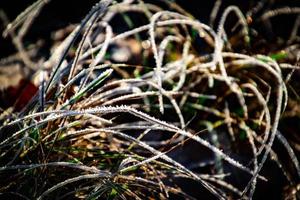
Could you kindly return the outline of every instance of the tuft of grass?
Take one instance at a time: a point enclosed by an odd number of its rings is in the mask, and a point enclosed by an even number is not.
[[[252,39],[257,32],[249,21],[260,21],[284,14],[299,14],[299,8],[284,8],[272,11],[262,11],[260,17],[254,17],[255,10],[263,9],[259,4],[249,10],[246,17],[237,6],[230,6],[223,11],[217,24],[216,17],[222,2],[217,0],[210,19],[210,26],[195,19],[174,2],[162,0],[168,10],[163,5],[138,1],[121,1],[103,0],[98,2],[86,16],[56,48],[49,58],[42,56],[36,64],[43,69],[32,69],[32,75],[40,78],[38,94],[19,112],[5,112],[1,113],[0,142],[0,181],[0,194],[13,194],[29,199],[163,199],[176,198],[197,199],[194,193],[189,193],[179,181],[183,178],[196,187],[199,183],[206,191],[219,199],[254,198],[260,181],[268,184],[269,177],[262,172],[265,165],[272,158],[279,158],[280,154],[273,144],[278,140],[290,158],[284,163],[274,159],[286,178],[289,187],[294,187],[300,177],[299,163],[295,146],[278,130],[283,114],[291,111],[289,91],[294,85],[292,75],[300,67],[294,64],[296,59],[291,52],[299,51],[299,45],[295,45],[297,37],[293,35],[284,48],[278,44],[268,47],[264,55],[251,48],[262,41]],[[48,1],[38,0],[7,26],[4,35],[14,35],[22,42],[24,27],[32,18],[31,11],[39,12]],[[126,63],[113,59],[113,53],[121,53],[124,47],[131,53]],[[128,24],[119,31],[113,21],[121,16]],[[246,175],[242,185],[238,185],[234,179],[239,172]],[[132,13],[146,20],[145,25],[139,25]],[[232,14],[236,17],[234,26],[230,28]],[[286,170],[292,165],[295,170]],[[69,54],[72,48],[75,53]]]

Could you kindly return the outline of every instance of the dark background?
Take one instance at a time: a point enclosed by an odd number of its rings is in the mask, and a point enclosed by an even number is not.
[[[40,37],[45,39],[50,36],[51,31],[64,27],[69,24],[80,22],[94,4],[100,0],[86,0],[82,1],[76,0],[51,0],[43,9],[25,38],[25,42],[31,43],[37,41]],[[208,24],[209,17],[215,1],[209,0],[176,0],[177,3],[188,11],[201,21]],[[36,0],[0,0],[0,9],[4,10],[10,21],[14,20],[18,14],[19,14]],[[281,19],[283,23],[277,21],[274,25],[274,33],[268,33],[267,39],[274,39],[275,35],[286,37],[290,34],[286,32],[292,28],[294,16],[282,16]],[[229,5],[236,5],[245,13],[252,7],[256,5],[257,1],[251,0],[223,0],[221,8],[221,11]],[[5,39],[0,35],[0,58],[10,55],[16,51],[13,45],[12,45],[10,37]],[[300,0],[269,0],[274,3],[269,7],[273,9],[275,8],[285,6],[295,6],[300,5]],[[0,33],[2,33],[4,29],[3,23],[0,21]],[[159,0],[145,0],[145,2],[159,2]],[[264,34],[264,30],[262,30],[262,34]],[[266,5],[270,5],[268,2]]]

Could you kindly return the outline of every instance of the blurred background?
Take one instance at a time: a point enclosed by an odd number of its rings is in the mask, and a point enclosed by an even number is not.
[[[51,0],[42,10],[39,16],[35,21],[25,38],[28,44],[35,42],[41,38],[47,39],[52,31],[65,27],[67,25],[80,22],[94,4],[98,2],[98,0],[77,1],[65,0]],[[211,12],[216,1],[210,0],[211,1],[188,0],[170,0],[177,3],[202,22],[208,23]],[[19,14],[35,1],[33,0],[0,0],[0,10],[3,10],[9,21],[14,20],[18,14]],[[291,16],[280,16],[280,20],[273,24],[273,33],[268,32],[268,35],[267,39],[271,40],[278,36],[285,38],[289,36],[289,31],[293,26],[295,15]],[[219,15],[228,5],[236,5],[245,13],[251,8],[261,1],[253,0],[244,1],[240,0],[223,0],[221,5]],[[10,37],[4,38],[0,36],[0,59],[12,54],[17,51],[12,44]],[[272,9],[285,6],[300,6],[300,0],[262,0],[268,2],[264,5],[269,9]],[[0,32],[2,33],[4,29],[3,21],[0,21]],[[160,0],[147,0],[144,2],[160,2]],[[264,34],[264,30],[262,30],[262,34]]]

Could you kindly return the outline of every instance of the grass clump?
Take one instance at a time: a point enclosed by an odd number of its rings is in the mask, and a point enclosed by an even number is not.
[[[195,19],[176,4],[170,1],[152,2],[103,0],[96,4],[81,22],[71,28],[71,33],[60,42],[48,58],[42,56],[38,62],[33,61],[22,43],[23,36],[29,27],[28,22],[36,18],[42,7],[51,1],[40,1],[33,4],[8,25],[3,35],[11,35],[18,46],[20,58],[29,69],[32,77],[38,77],[38,92],[22,110],[3,110],[0,140],[0,180],[0,195],[18,197],[26,199],[167,199],[177,198],[194,199],[199,197],[185,188],[189,184],[199,187],[208,198],[226,199],[231,198],[254,198],[260,183],[266,184],[270,177],[262,172],[266,163],[274,161],[282,171],[287,187],[297,190],[300,172],[296,149],[297,144],[290,143],[283,132],[279,130],[280,123],[286,112],[299,118],[299,112],[290,107],[290,102],[299,102],[298,89],[290,96],[294,84],[293,75],[299,68],[299,37],[293,33],[287,43],[270,45],[263,53],[254,46],[262,41],[252,25],[253,21],[267,21],[283,14],[299,14],[299,8],[285,8],[263,12],[261,16],[253,12],[263,8],[258,5],[244,15],[237,6],[230,6],[220,13],[220,19],[216,20],[221,0],[216,2],[209,25]],[[274,145],[277,141],[288,155],[287,163],[283,162]],[[114,19],[124,20],[124,27],[119,28],[114,25]],[[242,174],[242,185],[236,182],[236,174]]]

